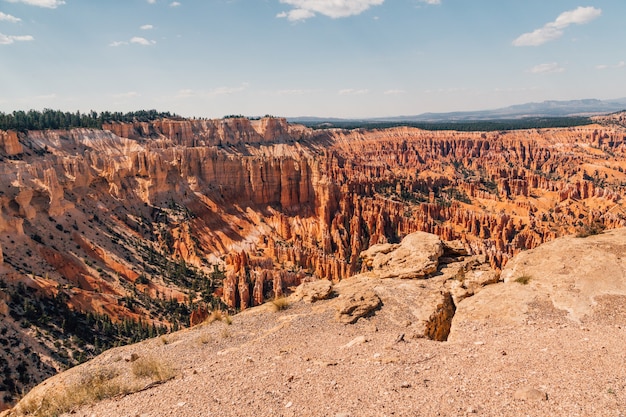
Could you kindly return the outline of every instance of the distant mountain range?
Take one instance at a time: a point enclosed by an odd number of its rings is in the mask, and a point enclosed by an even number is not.
[[[410,116],[383,117],[360,119],[346,119],[315,117],[300,117],[288,118],[289,122],[302,123],[312,123],[356,121],[373,122],[428,122],[432,123],[492,120],[505,120],[544,117],[560,117],[589,116],[626,110],[626,98],[610,100],[587,99],[563,101],[546,101],[539,103],[528,103],[490,110],[441,113],[426,113]]]

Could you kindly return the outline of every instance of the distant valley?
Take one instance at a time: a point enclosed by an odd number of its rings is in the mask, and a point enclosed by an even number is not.
[[[159,115],[127,121],[110,120],[95,128],[25,129],[0,131],[0,243],[2,250],[0,270],[0,337],[4,375],[0,391],[6,404],[44,378],[90,358],[106,348],[169,332],[202,320],[202,311],[220,309],[234,313],[286,294],[302,282],[319,279],[338,282],[366,269],[359,254],[376,243],[396,243],[411,232],[424,231],[458,243],[468,252],[481,256],[497,271],[514,255],[566,234],[590,235],[626,225],[626,132],[623,113],[591,120],[584,126],[484,132],[429,131],[406,127],[383,129],[312,129],[274,117],[251,120],[240,116],[208,121]]]

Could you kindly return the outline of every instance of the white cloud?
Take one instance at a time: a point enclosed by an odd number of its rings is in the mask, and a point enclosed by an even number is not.
[[[282,18],[286,18],[291,21],[298,21],[305,20],[319,14],[334,18],[341,18],[359,14],[365,11],[371,7],[383,4],[385,0],[280,0],[280,3],[287,4],[294,7],[290,11],[278,13],[277,17]]]
[[[602,10],[589,6],[591,7],[579,7],[575,9],[561,13],[554,21],[546,24],[541,28],[535,30],[521,35],[513,41],[513,46],[538,46],[550,41],[560,38],[563,34],[564,29],[573,24],[585,24],[597,18],[602,14]]]
[[[299,21],[308,19],[315,16],[315,13],[308,10],[302,9],[294,9],[288,12],[283,12],[278,14],[277,17],[282,18],[286,18],[291,21]]]
[[[6,14],[2,12],[0,12],[0,21],[7,21],[12,23],[16,23],[21,21],[21,19],[16,17],[9,14]]]
[[[614,65],[610,65],[602,64],[596,66],[596,69],[601,70],[603,70],[613,68],[622,68],[626,67],[626,63],[625,61],[621,61]]]
[[[130,39],[131,40],[125,41],[127,40],[121,41],[115,41],[110,43],[109,46],[113,47],[117,47],[125,45],[134,44],[145,46],[150,46],[156,44],[156,41],[147,39],[142,37],[135,36]]]
[[[565,71],[565,69],[555,62],[551,63],[540,64],[535,66],[530,69],[529,72],[535,74],[560,73]]]
[[[392,90],[387,90],[383,93],[386,95],[398,95],[405,94],[406,92],[405,90],[395,89],[390,89]]]
[[[147,39],[142,37],[136,37],[138,36],[130,38],[130,43],[132,44],[136,44],[144,46],[149,46],[157,43],[156,42],[156,41]]]
[[[17,3],[19,2],[35,6],[54,9],[61,5],[65,4],[65,0],[5,0],[13,3]]]
[[[148,0],[146,1],[150,4],[155,4],[156,2],[156,0]]]
[[[182,89],[181,91],[180,89],[176,97],[179,98],[185,98],[192,97],[198,95],[198,93],[191,89]]]
[[[557,18],[552,24],[558,28],[565,28],[572,24],[585,24],[599,17],[602,13],[601,9],[597,9],[593,7],[578,7],[577,9],[569,11],[564,12],[560,15]]]
[[[339,90],[338,94],[341,95],[360,95],[369,93],[369,90],[365,89],[341,89],[343,90]]]
[[[419,0],[419,1],[432,5],[437,5],[441,4],[441,0]]]
[[[4,45],[13,44],[14,42],[27,41],[33,41],[35,37],[28,35],[7,35],[0,33],[0,45]]]
[[[147,24],[140,26],[140,29],[143,30],[150,30],[154,28],[154,26],[150,24]]]
[[[170,7],[177,7],[181,6],[181,3],[177,1],[173,1],[175,2],[170,3]]]
[[[230,95],[236,93],[242,92],[242,91],[246,90],[249,85],[248,83],[242,83],[240,86],[236,87],[220,87],[213,90],[208,93],[208,96],[213,97],[211,96]]]

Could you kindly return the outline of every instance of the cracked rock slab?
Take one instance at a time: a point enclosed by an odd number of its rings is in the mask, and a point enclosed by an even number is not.
[[[439,236],[423,232],[415,232],[405,237],[400,244],[380,244],[374,245],[365,251],[361,252],[360,256],[370,275],[382,279],[389,278],[412,279],[424,278],[436,271],[439,264],[438,260],[444,254],[444,246]]]

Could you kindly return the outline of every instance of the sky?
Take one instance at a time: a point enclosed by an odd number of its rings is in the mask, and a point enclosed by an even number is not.
[[[529,102],[591,98],[609,99],[626,97],[626,0],[155,0],[0,0],[0,111],[56,109],[67,111],[127,111],[149,109],[173,112],[182,116],[218,118],[230,114],[356,118],[413,115],[429,112],[482,110]]]

